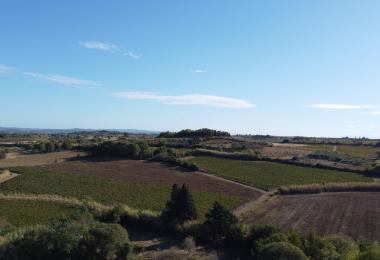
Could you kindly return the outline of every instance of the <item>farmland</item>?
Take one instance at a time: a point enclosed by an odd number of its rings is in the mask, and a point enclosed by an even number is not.
[[[37,194],[54,194],[98,201],[107,204],[122,203],[137,209],[146,209],[156,211],[162,210],[169,197],[171,184],[176,183],[180,184],[187,183],[194,192],[194,197],[201,216],[205,213],[214,201],[219,201],[231,208],[234,208],[248,200],[258,198],[261,194],[248,189],[234,188],[234,184],[214,180],[207,177],[169,168],[159,163],[146,163],[142,161],[122,160],[106,160],[79,160],[40,167],[25,167],[12,169],[21,175],[1,185],[0,191],[11,193],[17,192]]]
[[[20,200],[8,199],[0,198],[0,226],[5,227],[9,225],[16,227],[23,227],[31,225],[40,224],[44,224],[50,221],[64,217],[69,217],[75,213],[80,211],[80,208],[72,205],[47,201],[29,200]]]
[[[318,144],[314,145],[307,145],[297,146],[296,149],[310,151],[317,151],[336,152],[342,154],[347,154],[352,156],[365,157],[372,158],[376,157],[376,152],[380,150],[380,148],[372,147],[374,146],[352,145],[329,145]]]
[[[277,188],[277,187],[295,184],[308,184],[317,183],[340,182],[369,182],[373,181],[371,178],[355,173],[321,169],[283,164],[279,163],[262,161],[245,161],[224,159],[208,157],[197,157],[191,160],[201,168],[206,170],[211,173],[230,179],[265,189]]]
[[[50,164],[54,163],[61,162],[80,156],[85,156],[87,153],[72,151],[64,151],[62,152],[57,152],[41,154],[26,154],[28,155],[21,154],[13,158],[6,159],[0,160],[0,168],[12,167],[19,166],[34,166],[39,165]]]
[[[380,241],[380,222],[377,220],[380,213],[380,193],[359,192],[355,193],[331,193],[312,195],[287,195],[279,196],[274,198],[246,217],[245,222],[252,224],[270,224],[278,226],[284,229],[295,229],[305,233],[309,232],[313,229],[322,234],[336,234],[340,233],[357,239],[362,238]]]

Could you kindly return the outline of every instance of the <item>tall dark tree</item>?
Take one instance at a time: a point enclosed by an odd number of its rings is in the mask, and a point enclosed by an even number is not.
[[[198,215],[195,205],[193,197],[188,187],[184,183],[180,189],[175,183],[172,187],[171,195],[171,199],[167,202],[166,207],[162,215],[165,220],[175,224],[182,224],[186,221],[196,219]]]

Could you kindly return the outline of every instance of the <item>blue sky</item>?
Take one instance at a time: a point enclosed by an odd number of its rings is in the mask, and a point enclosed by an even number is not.
[[[0,93],[2,108],[0,112],[0,126],[52,128],[134,128],[152,130],[175,130],[206,127],[225,130],[235,133],[322,136],[357,136],[380,137],[380,15],[380,1],[321,0],[317,1],[292,0],[244,1],[201,0],[183,1],[72,1],[5,1],[0,3]]]

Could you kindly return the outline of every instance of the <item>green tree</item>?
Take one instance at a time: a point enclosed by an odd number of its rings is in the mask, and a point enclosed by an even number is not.
[[[182,224],[186,221],[196,219],[198,215],[195,205],[193,197],[187,185],[183,184],[180,189],[175,183],[172,187],[171,195],[171,199],[167,203],[165,208],[162,214],[162,217],[167,220],[173,224]]]
[[[210,231],[209,233],[210,237],[215,238],[213,239],[227,237],[238,223],[239,221],[237,217],[227,208],[218,202],[215,202],[212,208],[206,214],[205,224],[206,228]]]

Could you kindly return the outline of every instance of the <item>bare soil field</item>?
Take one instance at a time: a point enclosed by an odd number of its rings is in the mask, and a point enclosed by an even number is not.
[[[33,166],[49,164],[65,161],[69,159],[75,158],[79,155],[80,156],[86,156],[88,153],[73,151],[61,151],[63,152],[58,152],[39,154],[20,155],[16,157],[4,159],[0,160],[0,168],[14,167],[19,166]]]
[[[306,233],[315,229],[318,233],[325,234],[343,234],[358,239],[367,239],[380,241],[380,221],[378,221],[380,213],[380,193],[360,192],[352,193],[330,193],[311,195],[290,195],[278,196],[269,201],[250,214],[245,216],[244,222],[251,224],[272,224],[280,227],[286,230],[293,229]]]
[[[268,147],[264,147],[261,151],[262,155],[266,157],[272,158],[283,159],[287,160],[291,159],[295,156],[300,157],[307,157],[307,155],[312,152],[306,150],[300,149],[296,149],[299,147],[297,146],[293,147],[295,148],[290,147],[287,143],[287,145]]]
[[[257,199],[263,193],[250,188],[224,180],[214,178],[201,173],[191,172],[179,167],[169,166],[161,163],[136,160],[131,160],[99,158],[88,158],[80,160],[73,160],[62,163],[53,164],[41,166],[43,169],[53,173],[64,173],[83,174],[110,178],[114,180],[126,181],[138,183],[146,183],[157,184],[170,187],[175,183],[180,184],[185,183],[190,186],[191,190],[205,192],[213,192],[222,193],[228,195],[243,197],[252,200]]]

